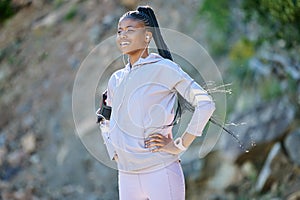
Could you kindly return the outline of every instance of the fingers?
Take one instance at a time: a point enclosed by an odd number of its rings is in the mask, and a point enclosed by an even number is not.
[[[155,138],[151,138],[147,140],[145,140],[145,147],[147,148],[151,148],[156,146],[160,147],[164,146],[164,141],[161,139]]]
[[[145,144],[156,143],[162,143],[164,140],[163,141],[164,137],[164,136],[158,133],[156,133],[149,135],[149,137],[145,140]]]
[[[161,139],[165,137],[166,136],[161,135],[163,134],[158,133],[154,133],[154,134],[149,135],[149,138],[160,138]]]
[[[145,148],[149,148],[152,152],[157,152],[164,149],[162,148],[167,145],[166,144],[170,142],[169,140],[171,139],[169,135],[167,137],[162,135],[163,134],[157,133],[155,133],[151,135],[145,140]]]

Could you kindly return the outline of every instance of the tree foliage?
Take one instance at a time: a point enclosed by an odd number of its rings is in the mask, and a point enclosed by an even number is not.
[[[261,34],[258,39],[262,42],[265,40],[273,41],[278,40],[282,40],[285,44],[286,49],[293,48],[300,45],[300,0],[244,0],[242,3],[242,7],[245,13],[246,21],[254,20],[258,22],[264,30],[263,33],[265,34]]]
[[[220,0],[216,1],[208,0],[204,0],[198,12],[200,17],[209,24],[206,37],[209,43],[210,43],[210,47],[212,52],[217,55],[222,54],[227,51],[227,45],[225,45],[226,39],[227,39],[229,34],[230,34],[230,2],[227,0]]]

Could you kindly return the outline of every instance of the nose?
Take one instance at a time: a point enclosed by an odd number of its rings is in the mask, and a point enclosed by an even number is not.
[[[122,39],[127,37],[127,31],[120,31],[118,35],[121,39],[122,37]]]

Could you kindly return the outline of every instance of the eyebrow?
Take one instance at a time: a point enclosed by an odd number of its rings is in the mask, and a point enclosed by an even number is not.
[[[119,27],[118,25],[118,29],[125,28],[125,29],[128,28],[136,28],[141,29],[145,27],[134,26],[132,25],[129,25],[125,27]]]
[[[128,26],[122,28],[138,28],[137,27],[130,25]],[[119,29],[123,27],[118,27],[118,29]]]

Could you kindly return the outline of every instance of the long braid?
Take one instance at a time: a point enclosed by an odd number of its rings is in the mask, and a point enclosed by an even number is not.
[[[137,10],[142,13],[144,13],[148,16],[150,20],[150,24],[149,24],[152,29],[153,38],[157,47],[159,54],[163,57],[170,60],[174,60],[173,59],[169,50],[163,38],[159,27],[158,22],[155,15],[153,10],[148,6],[144,7],[138,7],[138,9]]]

